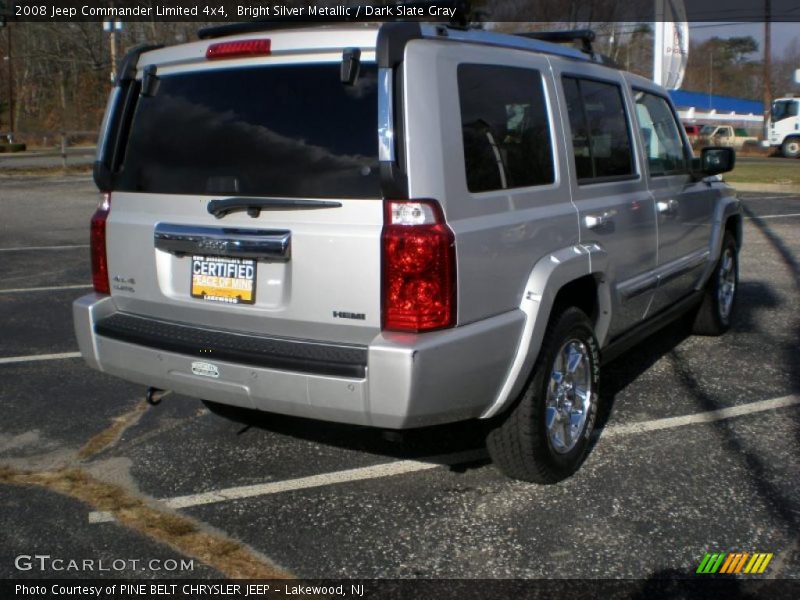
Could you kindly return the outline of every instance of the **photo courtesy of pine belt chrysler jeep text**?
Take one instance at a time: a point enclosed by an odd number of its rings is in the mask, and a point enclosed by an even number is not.
[[[591,31],[508,35],[444,25],[402,22],[328,26],[250,22],[202,30],[199,41],[170,47],[141,47],[127,54],[107,106],[93,175],[103,198],[90,224],[94,292],[74,302],[74,321],[81,352],[91,367],[149,387],[153,396],[167,389],[205,400],[212,409],[224,405],[388,429],[414,428],[470,419],[486,420],[488,449],[496,466],[513,478],[547,483],[569,477],[585,458],[597,414],[601,365],[674,319],[687,314],[698,334],[720,334],[730,326],[737,291],[741,222],[739,201],[718,174],[734,168],[732,148],[710,147],[695,159],[665,89],[617,68],[591,51]],[[559,42],[582,41],[583,51]]]

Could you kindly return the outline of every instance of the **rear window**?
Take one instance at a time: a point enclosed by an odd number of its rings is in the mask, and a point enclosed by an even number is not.
[[[281,197],[361,198],[380,197],[377,134],[377,70],[374,64],[363,64],[360,77],[353,87],[341,84],[339,63],[324,64],[254,67],[160,76],[154,96],[139,97],[121,169],[114,188],[122,191],[185,194],[233,194]]]

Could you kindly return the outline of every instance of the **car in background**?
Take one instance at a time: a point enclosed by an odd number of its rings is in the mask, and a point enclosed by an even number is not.
[[[694,124],[688,124],[684,123],[683,126],[687,136],[691,144],[695,144],[698,139],[701,127],[700,125]]]
[[[791,97],[777,98],[771,107],[770,116],[767,124],[768,138],[765,142],[765,146],[770,146],[779,151],[785,158],[800,158],[800,99]]]
[[[737,148],[741,148],[746,145],[754,144],[758,144],[758,137],[749,135],[746,129],[742,128],[738,128],[728,125],[706,125],[700,128],[698,142],[704,146],[723,146]]]

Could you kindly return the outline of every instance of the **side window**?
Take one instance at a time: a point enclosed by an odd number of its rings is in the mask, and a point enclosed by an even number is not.
[[[687,165],[681,136],[673,114],[666,100],[659,96],[641,91],[636,91],[635,95],[637,115],[646,155],[648,159],[648,167],[651,176],[659,176],[686,171]]]
[[[467,186],[471,193],[548,184],[554,182],[554,168],[550,133],[541,74],[537,70],[520,68],[473,64],[460,64],[457,72]]]
[[[571,128],[577,176],[580,183],[590,183],[594,180],[629,177],[634,175],[634,167],[631,138],[625,112],[621,88],[616,84],[572,77],[563,77],[563,85]]]

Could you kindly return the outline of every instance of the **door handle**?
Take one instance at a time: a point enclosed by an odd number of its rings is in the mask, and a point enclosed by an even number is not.
[[[609,211],[598,215],[586,215],[584,218],[584,222],[587,228],[594,229],[602,227],[612,222],[613,213]]]
[[[677,213],[679,202],[673,199],[670,199],[665,201],[658,201],[656,204],[658,212],[664,214],[673,214]]]

